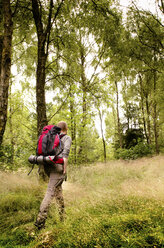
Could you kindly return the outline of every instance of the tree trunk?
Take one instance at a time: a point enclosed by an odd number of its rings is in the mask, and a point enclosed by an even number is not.
[[[158,137],[157,121],[157,109],[156,94],[156,82],[157,84],[156,79],[156,71],[154,69],[154,80],[153,84],[154,82],[154,86],[153,88],[154,92],[153,107],[153,111],[154,109],[153,114],[153,122],[154,132],[155,144],[156,154],[159,154],[159,150]]]
[[[82,124],[83,129],[85,129],[86,125],[86,121],[87,109],[87,92],[86,88],[88,87],[86,87],[87,81],[86,83],[85,68],[85,60],[84,49],[82,46],[80,51],[81,53],[81,74],[82,90],[83,96],[82,107],[83,111]]]
[[[3,31],[4,27],[3,22],[3,13],[2,0],[0,0],[0,73],[1,71],[1,65],[2,55],[3,41]]]
[[[70,104],[71,120],[71,130],[72,146],[73,162],[73,164],[76,164],[76,149],[77,151],[76,142],[76,124],[75,115],[74,102],[73,95],[74,94],[70,93],[71,101],[70,99]],[[71,88],[70,91],[71,93]]]
[[[36,109],[37,113],[37,123],[38,137],[43,127],[48,124],[46,113],[46,109],[45,92],[45,81],[46,77],[45,74],[45,70],[47,58],[46,47],[46,43],[47,33],[44,32],[42,20],[41,11],[43,11],[39,7],[39,5],[38,0],[32,0],[32,7],[33,15],[35,22],[37,33],[38,41],[38,45],[37,56],[38,54],[37,63],[36,82],[36,101],[37,105]]]
[[[49,0],[49,11],[47,15],[47,20],[42,21],[42,9],[44,8],[39,0],[32,0],[32,10],[35,23],[37,32],[38,42],[38,52],[37,50],[38,57],[37,64],[36,85],[36,94],[37,110],[36,108],[37,114],[37,123],[38,135],[39,135],[43,127],[48,124],[46,112],[45,90],[46,72],[45,73],[46,68],[46,64],[49,50],[50,36],[51,31],[52,27],[52,22],[55,21],[55,20],[58,15],[64,0],[61,0],[54,15],[52,21],[52,11],[54,7],[53,0]],[[44,25],[45,23],[45,28],[43,27]]]
[[[119,114],[119,101],[118,90],[118,86],[116,80],[115,82],[116,92],[116,96],[117,102],[116,100],[117,106],[117,128],[119,140],[120,149],[121,148],[123,147],[122,137],[121,126]]]
[[[146,101],[146,105],[147,119],[147,123],[148,137],[148,144],[151,144],[151,132],[150,117],[149,102],[148,97],[148,93],[145,94]]]
[[[149,140],[147,132],[146,123],[145,117],[144,104],[144,92],[142,79],[141,75],[139,75],[140,89],[141,102],[142,116],[144,128],[144,131],[147,142],[147,144],[149,144]]]
[[[80,133],[81,139],[81,143],[79,148],[79,152],[78,153],[80,157],[81,155],[81,162],[86,162],[86,155],[84,154],[85,140],[84,138],[86,126],[87,116],[87,88],[86,84],[87,84],[85,73],[85,59],[84,50],[82,46],[82,44],[80,48],[80,52],[81,58],[80,56],[81,62],[81,75],[82,93],[82,114],[81,131],[81,135]]]
[[[47,56],[44,51],[44,36],[42,36],[38,38],[38,56],[37,69],[36,88],[36,93],[37,111],[37,125],[38,135],[39,135],[43,127],[48,124],[46,112],[46,108],[45,91],[45,69],[47,58]]]
[[[11,161],[10,161],[12,165],[14,162],[15,147],[14,134],[13,129],[12,118],[13,112],[11,102],[11,97],[9,100],[9,114],[8,121],[9,125],[10,135],[11,139],[10,137],[11,147]],[[10,93],[11,95],[11,92]]]
[[[104,159],[105,164],[106,162],[106,144],[104,136],[103,128],[102,123],[102,114],[100,110],[101,109],[98,109],[99,113],[100,122],[101,128],[101,133],[103,145],[103,149]]]
[[[117,138],[117,133],[116,135],[117,129],[117,124],[116,115],[116,111],[114,107],[114,104],[113,101],[111,106],[112,108],[112,113],[114,121],[114,144],[116,142]]]
[[[7,120],[7,116],[8,96],[8,92],[10,75],[11,65],[11,52],[12,42],[13,26],[11,8],[10,4],[10,0],[3,0],[3,8],[4,24],[4,28],[3,43],[0,56],[1,57],[0,68],[0,146],[1,146],[3,139],[3,133],[4,135]],[[1,41],[2,43],[2,39],[1,37]]]

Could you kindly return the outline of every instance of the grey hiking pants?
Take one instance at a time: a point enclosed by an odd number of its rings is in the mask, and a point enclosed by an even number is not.
[[[37,218],[37,222],[42,222],[46,220],[49,208],[52,201],[54,197],[55,197],[59,210],[60,219],[62,219],[64,214],[64,200],[62,192],[62,184],[65,178],[65,175],[63,175],[63,165],[59,164],[56,164],[56,166],[52,168],[50,172],[49,181],[46,193],[42,202],[40,206],[40,210]]]

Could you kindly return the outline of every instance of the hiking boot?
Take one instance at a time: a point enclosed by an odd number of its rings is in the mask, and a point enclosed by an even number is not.
[[[60,222],[64,222],[66,219],[66,214],[64,213],[60,214],[62,213],[59,213]]]
[[[43,221],[36,221],[34,224],[37,229],[40,230],[44,228],[45,228],[45,220],[41,220]]]

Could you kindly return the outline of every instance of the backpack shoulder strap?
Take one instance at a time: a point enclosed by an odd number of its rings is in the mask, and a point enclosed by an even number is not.
[[[66,134],[61,133],[59,136],[61,140]]]

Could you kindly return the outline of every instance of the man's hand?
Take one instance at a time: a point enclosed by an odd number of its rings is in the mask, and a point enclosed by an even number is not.
[[[65,175],[65,179],[63,180],[67,181],[67,173],[63,174]]]

